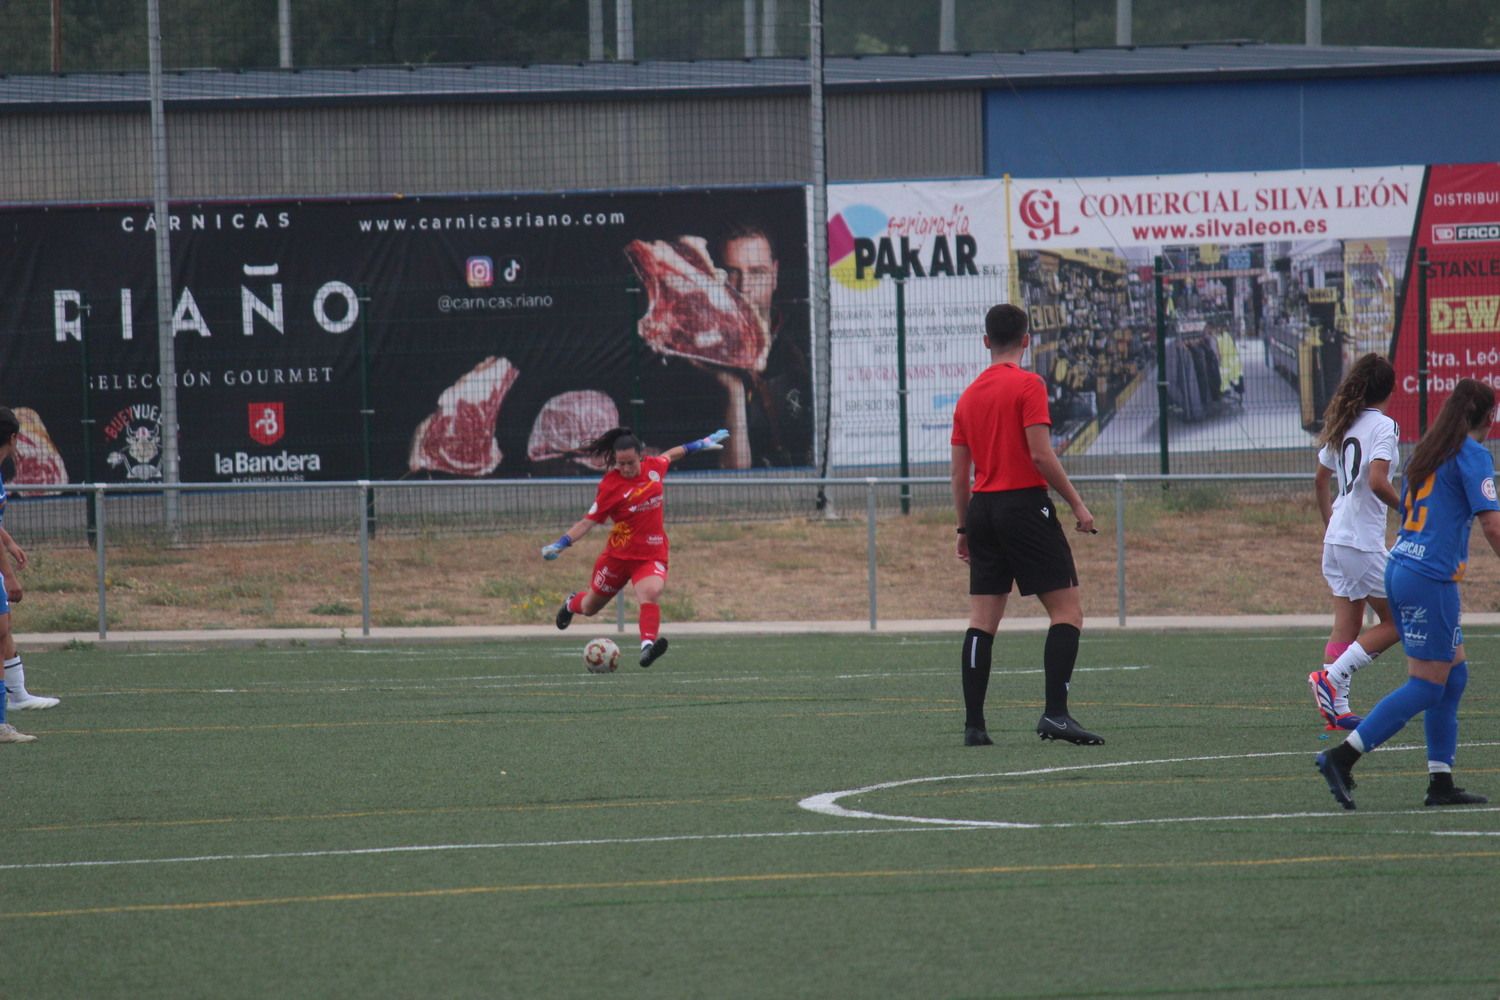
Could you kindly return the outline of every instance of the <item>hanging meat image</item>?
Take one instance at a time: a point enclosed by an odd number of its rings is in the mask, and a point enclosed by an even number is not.
[[[606,431],[620,424],[619,411],[613,400],[602,392],[587,390],[564,392],[548,400],[536,417],[528,443],[528,460],[535,463],[570,460],[591,469],[604,471],[604,459],[583,453],[584,449]]]
[[[440,394],[437,410],[419,424],[413,435],[408,462],[410,472],[428,472],[473,477],[485,475],[495,470],[504,456],[495,438],[496,420],[503,401],[520,373],[506,358],[489,356]]]
[[[771,341],[766,325],[746,299],[728,282],[725,272],[714,265],[702,236],[683,236],[670,241],[631,241],[624,250],[645,288],[649,305],[645,316],[638,321],[638,332],[646,344],[657,352],[724,367],[759,373],[765,370]]]
[[[13,460],[15,468],[14,481],[21,484],[63,484],[69,481],[63,458],[50,437],[39,415],[31,408],[17,407],[14,412],[20,424]]]

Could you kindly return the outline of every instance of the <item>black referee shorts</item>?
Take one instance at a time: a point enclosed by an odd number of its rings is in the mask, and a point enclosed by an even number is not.
[[[1072,554],[1056,511],[1056,506],[1045,487],[972,494],[967,513],[966,528],[970,558],[970,595],[998,595],[1010,593],[1014,581],[1023,597],[1079,585]]]

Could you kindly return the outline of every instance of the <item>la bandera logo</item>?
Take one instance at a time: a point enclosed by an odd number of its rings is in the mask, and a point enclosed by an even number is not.
[[[252,439],[262,445],[269,446],[280,440],[285,433],[285,415],[283,402],[253,402],[248,404],[249,433]]]

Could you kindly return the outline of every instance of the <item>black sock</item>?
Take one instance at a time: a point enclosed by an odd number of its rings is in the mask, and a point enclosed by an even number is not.
[[[1329,756],[1347,769],[1352,767],[1363,754],[1346,741],[1329,751]]]
[[[1429,775],[1429,789],[1435,791],[1452,791],[1454,787],[1453,777],[1451,772],[1434,772]]]
[[[962,685],[966,714],[965,727],[985,728],[984,705],[992,661],[993,635],[976,628],[969,628],[964,636],[962,659]]]
[[[1054,717],[1068,715],[1068,688],[1076,660],[1081,630],[1071,624],[1059,623],[1050,626],[1046,638],[1044,648],[1045,698],[1045,714]]]

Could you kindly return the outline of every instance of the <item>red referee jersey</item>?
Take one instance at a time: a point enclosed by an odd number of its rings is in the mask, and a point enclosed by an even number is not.
[[[951,444],[969,447],[975,470],[974,492],[991,492],[1047,486],[1031,458],[1024,431],[1030,425],[1051,425],[1045,382],[1038,374],[1021,369],[1011,361],[991,365],[963,392],[956,406]]]

